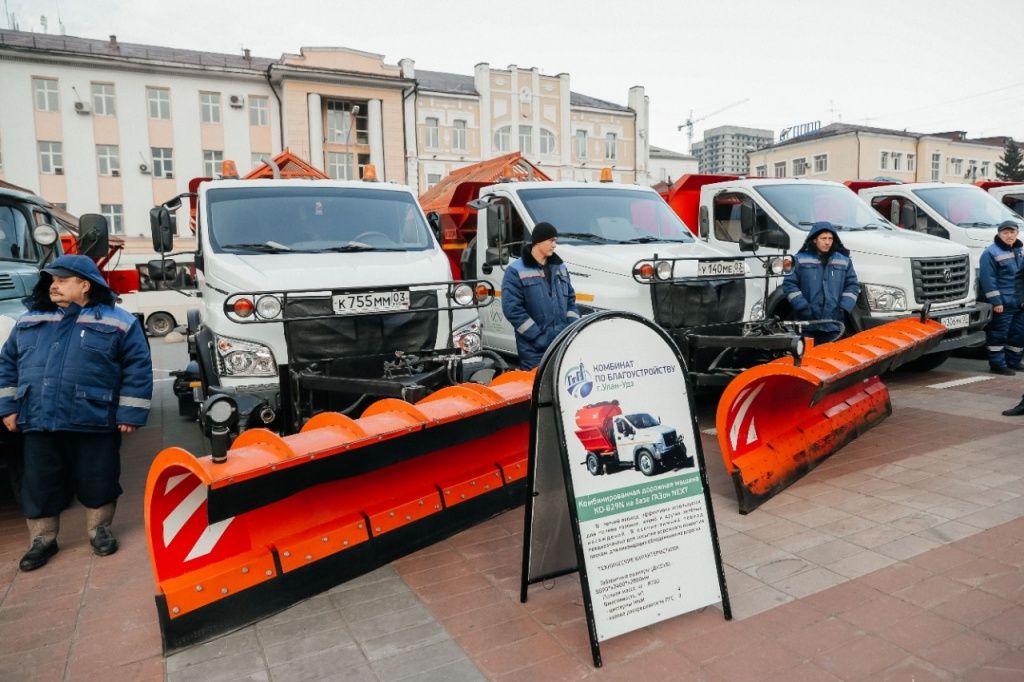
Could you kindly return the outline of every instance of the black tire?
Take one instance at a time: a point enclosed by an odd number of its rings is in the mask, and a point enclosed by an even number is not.
[[[931,353],[918,358],[901,366],[901,369],[913,372],[926,372],[937,368],[945,362],[951,355],[951,351],[944,351],[946,352]]]
[[[659,465],[653,454],[646,450],[642,450],[637,453],[636,458],[637,467],[644,476],[653,476],[658,473]]]
[[[147,331],[151,336],[158,337],[162,337],[173,331],[176,325],[174,317],[168,313],[164,312],[157,312],[151,314],[146,321],[145,327]]]
[[[593,476],[604,475],[604,468],[598,455],[592,452],[588,452],[586,460],[586,465],[588,470]]]

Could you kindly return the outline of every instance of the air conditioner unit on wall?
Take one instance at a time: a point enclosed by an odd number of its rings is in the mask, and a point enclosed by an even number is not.
[[[112,177],[119,177],[121,172],[117,169],[112,169],[110,173]]]
[[[85,102],[81,101],[76,101],[74,104],[74,109],[76,113],[83,114],[91,114],[91,108],[89,104]]]
[[[144,174],[148,174],[150,173],[150,169],[149,165],[145,163],[141,163],[140,165],[139,163],[139,169],[140,173]]]
[[[241,108],[244,104],[244,97],[239,95],[231,95],[229,98],[229,105],[233,108]]]
[[[54,170],[54,174],[59,175],[63,175],[65,170],[61,167],[55,167]]]

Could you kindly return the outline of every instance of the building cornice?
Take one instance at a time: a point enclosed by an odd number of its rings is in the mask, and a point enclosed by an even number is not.
[[[481,96],[458,93],[453,93],[417,88],[417,95],[420,96],[442,97],[462,100],[479,102]]]
[[[592,113],[602,115],[609,115],[635,119],[636,117],[636,112],[632,111],[621,111],[608,109],[604,109],[574,105],[570,106],[570,111],[576,111],[588,113]]]
[[[346,71],[303,67],[297,67],[293,65],[274,63],[269,67],[271,78],[274,82],[282,83],[289,80],[336,84],[354,86],[368,86],[388,88],[401,91],[416,85],[416,80],[407,78],[383,76]]]

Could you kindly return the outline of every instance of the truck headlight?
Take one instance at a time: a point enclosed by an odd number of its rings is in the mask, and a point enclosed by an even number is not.
[[[214,340],[218,373],[222,376],[245,377],[277,376],[277,367],[272,352],[266,345],[215,335]]]
[[[479,352],[482,348],[481,327],[479,320],[473,321],[454,330],[452,334],[452,344],[454,348],[460,349],[463,355],[468,355]]]
[[[655,266],[655,272],[656,276],[659,280],[666,281],[672,279],[673,269],[673,264],[668,261],[658,261]]]
[[[862,284],[871,312],[898,312],[907,310],[907,300],[905,291],[901,288],[891,286],[872,284]]]

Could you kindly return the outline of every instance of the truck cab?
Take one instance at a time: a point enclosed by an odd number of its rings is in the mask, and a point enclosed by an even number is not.
[[[850,253],[862,290],[852,316],[843,321],[849,334],[923,311],[929,305],[930,317],[944,324],[948,330],[942,341],[929,354],[915,361],[916,368],[927,369],[941,364],[953,349],[976,344],[984,339],[983,329],[992,314],[989,305],[977,302],[968,248],[924,233],[901,230],[883,218],[841,184],[826,181],[710,176],[705,183],[699,176],[682,177],[668,198],[675,210],[698,210],[698,235],[703,241],[727,253],[740,254],[752,251],[776,255],[801,249],[813,222],[831,221]],[[765,314],[786,319],[792,314],[781,288],[781,277],[773,277]],[[692,200],[699,187],[699,202]]]
[[[1019,216],[1024,217],[1024,182],[998,181],[977,181],[977,186],[988,192],[993,197]]]
[[[576,415],[577,435],[587,452],[586,465],[591,475],[601,475],[627,469],[635,469],[647,476],[652,476],[665,469],[680,466],[693,466],[693,458],[686,456],[686,448],[675,428],[663,426],[660,419],[645,412],[624,414],[616,401],[592,404],[580,409]]]

